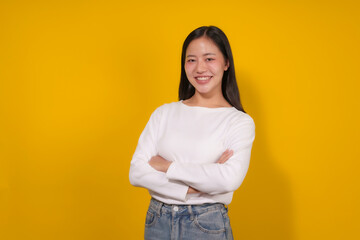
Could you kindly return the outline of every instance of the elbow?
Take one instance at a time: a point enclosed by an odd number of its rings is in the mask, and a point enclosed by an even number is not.
[[[129,180],[131,185],[135,187],[142,187],[142,185],[138,179],[139,178],[131,177],[130,175]]]
[[[140,187],[141,185],[141,180],[144,176],[144,172],[141,167],[141,166],[137,164],[131,163],[129,173],[129,178],[130,184],[136,187]]]
[[[245,176],[239,176],[230,178],[224,180],[224,183],[223,188],[225,192],[233,192],[238,189],[241,185],[243,181]]]
[[[136,182],[134,177],[130,174],[129,175],[129,181],[131,185],[136,186]]]
[[[241,184],[242,183],[235,182],[237,183],[231,183],[227,184],[224,188],[226,193],[227,192],[233,192],[239,188]]]
[[[131,164],[129,172],[129,178],[130,184],[136,187],[144,187],[144,185],[147,185],[149,180],[150,180],[148,176],[152,173],[148,171],[151,170],[149,166],[136,164]]]
[[[226,170],[222,172],[222,184],[223,189],[227,192],[233,192],[239,188],[243,182],[247,173],[248,169],[248,165],[243,164],[239,166],[226,166],[226,162],[224,165],[225,169]]]
[[[129,179],[129,181],[131,185],[136,186],[137,185],[135,180],[130,174]]]
[[[129,180],[131,185],[135,186],[139,186],[138,177],[136,177],[134,172],[131,168],[130,170],[129,175]]]

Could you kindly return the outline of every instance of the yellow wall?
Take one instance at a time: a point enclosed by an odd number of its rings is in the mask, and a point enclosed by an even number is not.
[[[177,101],[177,90],[179,82],[181,44],[189,32],[202,25],[217,25],[225,31],[232,45],[238,81],[245,109],[254,119],[257,127],[252,159],[248,174],[230,206],[230,218],[236,239],[316,240],[321,239],[360,239],[359,174],[359,122],[360,4],[356,1],[259,1],[133,1],[8,1],[2,0],[0,7],[0,240],[43,240],[142,239],[144,222],[149,196],[146,190],[132,187],[128,180],[129,164],[140,134],[153,110],[163,103]]]

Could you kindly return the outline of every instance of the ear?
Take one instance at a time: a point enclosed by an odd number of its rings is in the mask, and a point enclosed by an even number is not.
[[[229,64],[229,60],[227,60],[224,68],[224,71],[227,71],[229,67],[230,63]]]

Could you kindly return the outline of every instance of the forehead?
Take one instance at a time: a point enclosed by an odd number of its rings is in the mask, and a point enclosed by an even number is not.
[[[219,49],[215,43],[210,39],[206,37],[200,37],[191,41],[187,48],[186,53],[187,56],[189,54],[194,55],[208,53],[213,53],[217,54],[221,53]]]

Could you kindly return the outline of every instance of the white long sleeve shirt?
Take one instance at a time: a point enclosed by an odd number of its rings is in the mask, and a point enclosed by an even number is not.
[[[140,136],[135,152],[132,157],[129,176],[131,185],[147,188],[152,197],[167,204],[198,204],[219,202],[226,204],[230,203],[234,192],[241,184],[247,172],[249,166],[252,144],[255,137],[255,127],[253,119],[247,114],[240,111],[233,107],[210,108],[195,106],[189,106],[179,101],[160,105],[151,115],[149,120]],[[151,167],[147,162],[156,154],[172,162],[166,173],[158,171]],[[233,155],[223,164],[215,163],[226,149],[233,149]],[[202,193],[187,194],[189,186],[198,190]]]

